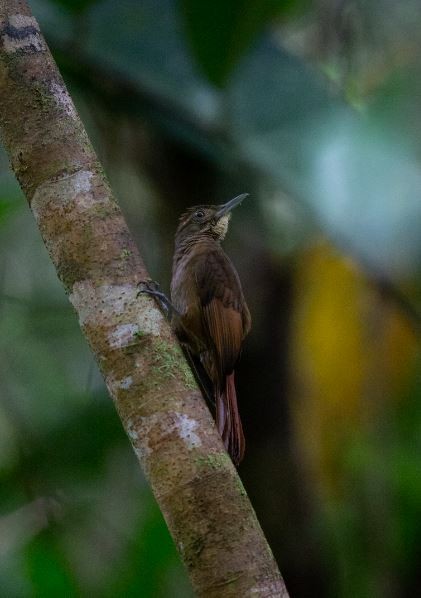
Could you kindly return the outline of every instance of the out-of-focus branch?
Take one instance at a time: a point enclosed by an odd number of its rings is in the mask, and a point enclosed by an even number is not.
[[[386,274],[380,272],[353,245],[349,243],[343,243],[337,242],[336,244],[344,254],[349,256],[364,275],[373,288],[383,300],[387,301],[395,307],[407,321],[415,334],[421,335],[421,312],[409,297],[408,298],[395,282],[390,279]]]
[[[34,18],[25,0],[0,0],[0,123],[2,138],[13,168],[30,205],[59,276],[79,317],[81,327],[94,353],[129,438],[149,480],[195,589],[199,596],[245,596],[278,597],[287,595],[283,581],[240,480],[227,454],[180,349],[168,325],[150,297],[137,298],[137,282],[148,277],[145,267],[112,194],[93,149]]]

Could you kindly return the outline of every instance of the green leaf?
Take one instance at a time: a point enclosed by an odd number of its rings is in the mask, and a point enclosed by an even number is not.
[[[27,564],[29,575],[33,586],[34,596],[40,596],[47,598],[61,596],[66,596],[66,598],[77,596],[76,585],[68,565],[59,547],[54,533],[50,530],[46,530],[37,536],[33,542],[28,546],[27,553]]]
[[[17,202],[4,198],[0,197],[0,225],[4,223],[10,215],[16,211],[20,206]]]
[[[85,12],[91,5],[96,3],[99,0],[53,0],[53,3],[63,6],[73,14],[81,14]]]
[[[0,226],[7,221],[10,216],[25,205],[25,200],[22,192],[12,172],[9,167],[8,159],[4,150],[0,142]]]
[[[119,567],[115,567],[115,578],[110,584],[106,597],[123,596],[127,598],[134,598],[140,596],[144,598],[164,598],[168,596],[188,598],[193,596],[187,577],[179,562],[173,542],[161,513],[155,503],[144,504],[144,515],[139,524],[138,531],[135,535],[136,541],[128,546],[128,551]]]
[[[210,81],[216,85],[222,87],[236,63],[275,16],[283,11],[292,2],[283,2],[277,0],[217,0],[197,2],[196,0],[181,0],[180,5],[186,32],[194,57]]]

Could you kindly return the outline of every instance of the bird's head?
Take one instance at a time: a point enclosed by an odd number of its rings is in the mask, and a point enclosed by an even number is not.
[[[202,235],[208,235],[219,241],[223,240],[227,232],[232,209],[240,204],[249,194],[245,193],[240,195],[221,205],[202,205],[191,207],[181,216],[178,228],[176,234],[176,245],[191,240],[191,241],[200,240]]]

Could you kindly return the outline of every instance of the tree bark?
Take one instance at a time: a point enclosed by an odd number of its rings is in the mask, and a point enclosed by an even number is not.
[[[237,473],[225,451],[212,419],[170,328],[152,300],[144,295],[137,299],[137,282],[149,277],[70,97],[27,3],[22,0],[0,0],[0,131],[14,171],[31,208],[58,274],[78,315],[80,324],[95,356],[125,429],[156,497],[197,594],[206,597],[235,596],[281,597],[287,594],[282,578]]]

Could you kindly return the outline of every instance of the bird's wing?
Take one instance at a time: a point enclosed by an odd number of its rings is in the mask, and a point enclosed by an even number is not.
[[[227,256],[221,251],[212,251],[206,253],[203,259],[198,261],[195,274],[197,287],[202,309],[204,328],[215,350],[219,379],[222,380],[225,375],[231,373],[238,359],[241,349],[241,344],[246,333],[245,326],[249,329],[249,313],[244,300],[237,272]]]

